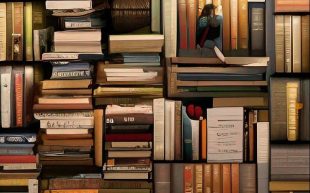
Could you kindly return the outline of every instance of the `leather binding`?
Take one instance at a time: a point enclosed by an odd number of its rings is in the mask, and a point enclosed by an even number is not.
[[[205,119],[204,118],[201,122],[201,158],[202,160],[206,160],[207,158],[207,120]]]
[[[16,116],[15,114],[16,119],[15,126],[20,127],[24,126],[23,125],[23,118],[24,120],[23,111],[23,105],[24,107],[23,98],[23,92],[24,88],[23,79],[23,73],[21,72],[17,72],[15,75],[15,105],[16,111],[15,109]]]
[[[196,30],[197,12],[197,1],[195,0],[186,0],[186,9],[188,14],[187,14],[188,32],[188,48],[193,49],[197,48],[196,47]]]
[[[13,2],[7,2],[6,5],[7,7],[6,12],[6,39],[7,37],[6,44],[6,60],[10,61],[13,60],[13,54],[12,56],[13,51],[12,42],[13,24],[13,18],[12,14],[13,10]]]
[[[230,0],[230,10],[231,28],[231,49],[233,50],[237,50],[238,46],[238,0]]]
[[[201,164],[195,164],[195,177],[194,184],[195,182],[194,192],[197,193],[203,193],[203,165]]]
[[[213,187],[213,193],[222,193],[222,177],[221,164],[213,164],[212,173],[213,185],[212,183]]]
[[[285,72],[284,65],[284,54],[285,44],[285,40],[284,35],[285,37],[284,26],[284,16],[282,15],[279,15],[275,16],[275,51],[276,57],[275,55],[276,65],[276,72],[282,73],[280,72]]]
[[[224,53],[230,51],[231,47],[231,28],[230,11],[230,0],[225,0],[222,2],[223,12],[223,51]]]
[[[35,87],[34,82],[34,67],[32,66],[25,66],[24,74],[25,78],[24,85],[24,112],[23,112],[25,116],[24,117],[24,125],[27,125],[32,122],[33,118],[33,105],[34,87]]]
[[[187,18],[187,13],[186,9],[187,3],[186,5],[186,0],[178,0],[178,15],[179,37],[179,48],[182,49],[187,49],[188,47],[188,32],[187,27],[188,29],[187,23],[188,25]]]
[[[310,16],[308,15],[304,15],[306,16],[302,16],[301,21],[301,34],[302,54],[302,72],[310,72],[310,59],[309,52],[308,54],[310,47],[309,48],[310,41],[309,36],[310,30],[309,32],[310,24]]]
[[[194,190],[194,165],[192,164],[185,164],[184,169],[184,188],[183,192],[186,193],[192,193]]]
[[[248,1],[246,0],[238,0],[238,49],[248,49],[248,45],[249,41],[248,42],[249,37],[248,28],[249,28],[248,23]]]
[[[232,189],[232,193],[239,193],[239,188],[240,190],[239,185],[239,164],[232,164],[231,167],[231,173],[232,183],[231,185]]]
[[[223,193],[232,193],[231,190],[231,165],[229,164],[222,164],[222,181],[223,189]]]
[[[213,192],[212,188],[213,184],[212,173],[212,164],[204,164],[204,179],[203,183],[204,189],[204,193],[211,193]]]
[[[180,101],[175,101],[175,128],[174,126],[175,132],[175,152],[174,150],[175,155],[174,156],[175,160],[181,160],[183,159],[182,152],[182,123],[182,109],[181,111],[182,106],[182,102]]]
[[[248,128],[249,132],[249,161],[252,162],[255,160],[255,139],[254,122],[254,111],[252,110],[251,109],[248,113],[248,120],[249,130]]]
[[[104,120],[104,116],[103,109],[97,109],[95,110],[94,111],[94,130],[95,136],[94,140],[95,158],[95,162],[96,166],[101,167],[103,162],[102,161],[103,157],[102,152],[103,154],[103,146],[104,130],[104,126],[103,122]]]
[[[285,72],[292,72],[292,37],[292,28],[291,30],[292,24],[292,16],[288,15],[285,15],[284,18],[285,42],[285,59],[284,57],[285,65]]]
[[[294,73],[300,73],[301,71],[301,56],[302,52],[301,47],[301,40],[302,42],[301,35],[301,16],[292,16],[292,55],[292,69]]]
[[[24,39],[23,34],[23,2],[14,2],[13,5],[13,14],[12,12],[13,18],[13,31],[12,38],[13,56],[13,60],[19,61],[23,60],[23,43]]]

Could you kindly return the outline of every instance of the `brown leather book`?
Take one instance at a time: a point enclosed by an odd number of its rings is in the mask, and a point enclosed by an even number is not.
[[[174,156],[175,160],[182,160],[182,125],[182,117],[181,113],[182,103],[181,101],[175,101],[175,136],[175,148],[174,152],[175,154]]]
[[[6,36],[7,40],[6,45],[6,58],[8,61],[13,60],[13,51],[12,42],[13,24],[13,18],[12,14],[13,10],[13,2],[7,2],[6,5]]]
[[[185,164],[184,167],[184,191],[185,193],[189,192],[193,192],[194,190],[194,165],[192,164]]]
[[[282,15],[278,15],[276,16],[275,17],[275,43],[276,61],[276,72],[278,72],[280,73],[285,71],[284,64],[284,56],[285,52],[284,51],[285,47],[285,43],[284,34],[285,36],[284,27],[284,16]]]
[[[106,114],[105,119],[107,124],[111,125],[118,124],[122,125],[123,124],[137,125],[146,124],[153,124],[154,117],[153,119],[153,114],[147,114],[138,113],[134,114]]]
[[[254,111],[252,110],[250,110],[248,116],[248,122],[249,128],[248,126],[249,134],[249,161],[252,162],[255,160],[255,139],[254,122]]]
[[[231,182],[232,184],[231,177],[231,165],[229,164],[222,164],[222,177],[223,193],[232,193],[231,190]]]
[[[232,189],[232,193],[239,193],[239,188],[240,190],[239,185],[239,164],[232,164],[231,167],[231,178],[232,182],[231,185]]]
[[[93,109],[92,104],[61,104],[57,105],[53,104],[35,104],[33,107],[33,111],[38,112],[45,111],[62,110],[91,110]]]
[[[223,17],[223,51],[224,53],[231,50],[231,28],[230,11],[230,0],[224,0],[223,2],[222,0]]]
[[[72,146],[93,146],[93,140],[91,139],[78,139],[62,140],[54,140],[46,139],[42,139],[43,143],[43,145],[58,145],[69,146],[67,147]]]
[[[68,134],[64,135],[56,134],[42,134],[41,137],[43,139],[50,140],[54,140],[69,139],[69,140],[72,139],[92,139],[93,137],[93,135],[91,134]]]
[[[88,189],[86,188],[93,189],[91,188],[96,189],[104,188],[104,181],[101,179],[92,178],[82,179],[55,178],[51,178],[48,182],[48,189],[54,190],[61,189]]]
[[[212,180],[213,184],[212,182],[213,189],[213,193],[222,193],[222,177],[221,164],[213,164],[212,172],[212,176],[213,182]]]
[[[24,113],[25,117],[24,120],[24,124],[27,125],[33,121],[33,101],[35,85],[34,84],[34,67],[32,66],[25,66],[25,71],[24,90],[24,103],[25,101],[24,108]]]
[[[13,10],[12,14],[13,20],[13,35],[12,40],[13,56],[13,60],[15,60],[19,61],[23,60],[23,43],[24,39],[23,34],[23,8],[24,10],[23,2],[14,2],[13,5]]]
[[[230,13],[231,35],[231,49],[234,50],[238,49],[238,0],[230,0]]]
[[[204,188],[204,193],[212,193],[213,191],[212,187],[213,185],[213,181],[212,177],[213,177],[212,173],[213,169],[212,168],[212,164],[204,164],[204,180],[203,184]]]
[[[300,0],[296,1],[288,0],[275,0],[275,12],[310,12],[310,4],[309,0]]]
[[[188,32],[188,48],[193,49],[197,48],[196,47],[196,30],[197,12],[197,0],[186,0],[186,10],[187,14]]]
[[[207,158],[207,120],[205,119],[204,118],[201,122],[201,158],[202,160],[206,160]]]
[[[182,49],[187,49],[188,47],[188,34],[187,26],[188,22],[187,21],[187,13],[186,9],[187,3],[186,5],[186,0],[178,0],[178,17],[179,35],[179,48]]]
[[[16,116],[16,124],[14,124],[18,127],[22,127],[23,125],[23,118],[24,120],[23,113],[23,86],[24,88],[23,79],[23,73],[21,72],[17,72],[15,75],[15,104],[16,112],[15,110]]]
[[[81,80],[45,80],[41,82],[42,84],[42,89],[86,89],[90,87],[92,83],[92,80],[90,79],[85,79]]]
[[[238,0],[238,49],[248,49],[248,41],[249,37],[248,28],[249,28],[248,23],[248,0]]]
[[[302,16],[301,21],[301,35],[302,53],[302,72],[310,72],[310,64],[309,47],[310,41],[309,36],[310,30],[309,32],[310,24],[310,16],[308,15],[304,15],[306,16]]]
[[[194,188],[194,192],[197,193],[203,193],[203,165],[201,164],[195,164],[195,172],[194,185],[195,183]]]
[[[94,121],[95,119],[94,125],[95,139],[94,137],[95,147],[95,162],[96,166],[100,167],[102,166],[103,152],[103,147],[104,129],[104,123],[103,125],[104,120],[104,116],[103,109],[98,109],[94,110]]]

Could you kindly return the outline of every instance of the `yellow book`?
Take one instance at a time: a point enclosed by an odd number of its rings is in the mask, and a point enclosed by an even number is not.
[[[306,181],[270,181],[269,184],[269,191],[309,191],[310,189],[310,182]]]
[[[0,186],[28,186],[28,183],[29,179],[0,179]]]
[[[33,29],[32,10],[32,2],[25,2],[24,10],[25,30],[25,45],[26,51],[25,49],[26,55],[26,60],[28,61],[32,61],[33,59],[33,46],[32,41],[33,37],[32,33]]]

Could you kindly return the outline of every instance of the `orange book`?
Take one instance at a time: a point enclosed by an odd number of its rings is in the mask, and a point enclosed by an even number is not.
[[[16,73],[15,76],[15,98],[16,106],[15,104],[16,112],[16,126],[18,127],[22,127],[23,125],[23,91],[23,74],[21,73]]]
[[[275,12],[310,12],[310,1],[308,0],[275,0]]]
[[[230,0],[230,10],[231,28],[231,48],[232,50],[236,50],[238,47],[238,0]]]
[[[238,0],[238,49],[248,49],[249,30],[248,19],[248,0]]]
[[[212,164],[205,164],[204,167],[204,183],[203,181],[204,187],[204,193],[212,193],[213,189],[212,191],[212,183],[213,185],[212,178]]]
[[[229,51],[231,48],[231,27],[230,10],[230,0],[225,0],[222,2],[223,16],[223,51]]]
[[[202,160],[206,160],[207,158],[207,120],[205,119],[204,118],[201,122],[201,154],[202,154],[201,156]]]
[[[194,188],[193,187],[194,180],[193,179],[194,175],[193,171],[194,169],[194,165],[190,164],[186,164],[184,167],[184,193],[193,193]]]
[[[249,161],[254,161],[255,155],[255,141],[254,124],[254,111],[250,111],[249,114],[248,120],[250,121],[248,121],[249,127]]]
[[[94,111],[94,121],[95,119],[94,126],[94,130],[95,136],[94,140],[95,158],[95,162],[96,166],[101,167],[102,165],[102,154],[104,150],[103,151],[104,126],[103,122],[104,118],[104,116],[103,109],[97,109],[95,110]]]
[[[231,167],[231,185],[232,189],[231,193],[239,193],[239,164],[232,164]]]
[[[223,189],[223,193],[232,193],[231,190],[231,168],[230,164],[223,164],[222,167],[222,181]]]
[[[213,189],[213,193],[222,193],[222,177],[221,164],[213,164],[212,173],[212,179],[213,179],[212,183]]]

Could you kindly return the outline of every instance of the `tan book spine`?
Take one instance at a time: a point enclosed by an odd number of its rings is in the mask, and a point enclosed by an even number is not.
[[[212,175],[213,175],[212,179],[213,179],[212,183],[213,189],[213,193],[222,193],[222,177],[221,164],[213,164]]]
[[[224,19],[223,20],[223,51],[229,51],[231,48],[231,20],[229,19],[230,17],[230,0],[225,0],[222,2],[223,14],[223,18],[226,18]]]
[[[13,55],[13,60],[15,60],[19,61],[23,60],[23,18],[23,2],[14,2],[13,5],[13,14],[12,12],[13,18],[13,33],[12,37]]]
[[[6,32],[7,28],[6,21],[6,11],[7,13],[6,7],[6,3],[0,3],[0,27],[1,25],[0,32],[0,61],[2,61],[6,60],[6,34],[7,36]]]
[[[293,45],[292,51],[293,55],[292,53],[293,59],[292,57],[293,65],[293,72],[301,72],[301,34],[301,16],[292,16],[292,47]]]
[[[248,49],[249,36],[249,32],[248,27],[249,29],[248,20],[248,0],[238,0],[238,49]]]
[[[24,120],[23,113],[23,79],[23,75],[22,73],[19,73],[15,74],[15,100],[16,106],[15,104],[16,112],[16,126],[18,127],[22,127],[23,125],[23,118]]]
[[[285,72],[292,72],[292,53],[291,55],[292,47],[292,28],[292,16],[286,15],[284,19],[284,23],[285,37]]]
[[[239,164],[232,164],[231,167],[231,176],[232,180],[231,178],[232,182],[231,186],[232,188],[232,193],[239,193],[240,188],[239,187]]]
[[[223,164],[222,167],[222,181],[223,189],[222,187],[223,193],[231,193],[231,168],[230,164]]]
[[[198,193],[203,193],[203,165],[201,164],[195,164],[195,191],[193,192]]]
[[[98,109],[94,110],[94,129],[95,137],[94,135],[95,149],[95,162],[96,166],[101,167],[103,163],[102,161],[103,157],[103,149],[104,127],[104,116],[103,109]]]
[[[275,42],[276,60],[276,72],[285,72],[284,63],[284,59],[285,51],[284,53],[285,45],[285,39],[284,20],[284,16],[282,15],[278,15],[276,16],[275,17]]]
[[[33,59],[33,15],[32,17],[33,11],[32,12],[33,8],[32,2],[25,2],[24,11],[24,19],[25,25],[24,29],[25,37],[25,59],[28,61],[32,61]]]
[[[230,10],[231,28],[231,49],[234,50],[238,49],[238,0],[230,0]]]
[[[309,32],[310,24],[310,16],[308,15],[306,15],[301,17],[301,41],[302,51],[301,49],[302,55],[302,67],[301,71],[304,72],[310,72],[310,62],[309,47],[310,41],[309,37],[310,31]]]
[[[204,180],[203,184],[204,188],[204,193],[211,193],[213,192],[212,185],[213,184],[212,177],[213,177],[212,174],[212,164],[204,164]]]

